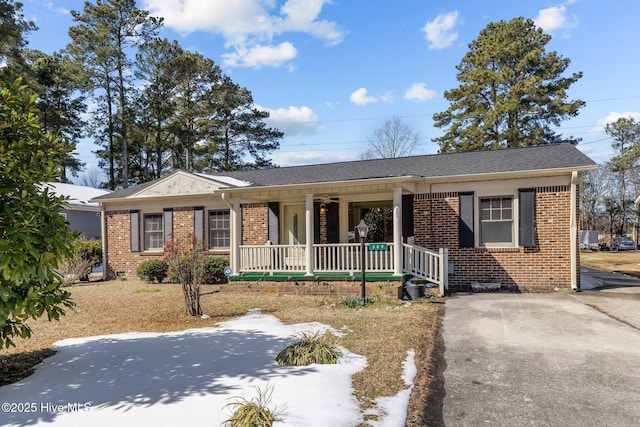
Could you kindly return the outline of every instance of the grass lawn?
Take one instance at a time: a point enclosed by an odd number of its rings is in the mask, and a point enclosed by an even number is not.
[[[215,327],[216,323],[240,316],[255,307],[287,324],[317,321],[347,332],[340,343],[352,352],[365,356],[368,362],[367,368],[353,376],[353,387],[364,410],[378,397],[395,395],[406,387],[401,377],[403,362],[409,349],[415,349],[415,359],[418,370],[409,406],[407,425],[416,426],[428,424],[427,406],[437,406],[432,391],[435,379],[436,342],[442,305],[427,300],[406,302],[395,299],[383,299],[365,308],[350,309],[340,304],[341,298],[329,297],[217,293],[201,296],[203,312],[210,315],[209,319],[193,318],[186,315],[181,288],[174,284],[148,284],[137,281],[109,281],[81,285],[70,288],[76,307],[58,322],[49,322],[43,319],[30,322],[33,332],[32,339],[16,340],[16,348],[0,350],[0,385],[11,383],[30,374],[33,366],[53,353],[52,344],[60,339],[132,332],[169,332],[201,327]],[[203,286],[202,292],[213,290],[214,286]]]
[[[582,266],[589,267],[612,272],[618,272],[634,276],[640,277],[640,252],[632,251],[622,251],[618,252],[602,251],[585,251],[580,253],[580,261]]]

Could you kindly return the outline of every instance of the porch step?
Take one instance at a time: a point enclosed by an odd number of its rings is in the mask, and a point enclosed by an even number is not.
[[[439,285],[421,277],[416,276],[412,276],[411,278],[405,281],[405,284],[413,283],[414,284],[420,284],[425,285],[426,288],[437,288],[438,286]]]

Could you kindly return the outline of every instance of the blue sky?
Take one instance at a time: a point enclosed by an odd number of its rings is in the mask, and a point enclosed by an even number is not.
[[[572,0],[568,1],[538,0],[523,1],[503,0],[470,1],[434,0],[232,0],[138,0],[138,6],[166,19],[161,35],[214,60],[236,82],[251,90],[255,103],[271,113],[269,124],[285,132],[280,149],[272,155],[276,164],[283,166],[359,159],[368,146],[367,138],[388,119],[397,116],[421,136],[421,143],[415,154],[437,153],[438,147],[431,139],[442,134],[442,130],[434,127],[432,115],[448,108],[443,92],[458,86],[455,67],[466,53],[469,45],[489,23],[521,16],[532,19],[554,38],[546,47],[571,60],[568,73],[582,71],[585,76],[571,87],[569,98],[587,101],[577,118],[563,122],[559,132],[582,138],[579,148],[597,162],[606,161],[611,155],[611,141],[604,132],[604,124],[624,115],[640,119],[640,90],[638,44],[640,40],[640,3],[636,0]],[[69,10],[82,10],[83,0],[23,0],[25,16],[40,28],[29,36],[29,47],[50,53],[63,48],[69,41],[68,28],[73,24]],[[96,164],[92,143],[84,142],[77,147],[81,160],[90,167]]]

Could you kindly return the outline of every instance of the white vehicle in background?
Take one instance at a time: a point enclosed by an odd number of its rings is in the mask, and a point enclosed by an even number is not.
[[[580,232],[580,250],[599,250],[600,248],[598,238],[598,231],[594,230],[584,230]]]

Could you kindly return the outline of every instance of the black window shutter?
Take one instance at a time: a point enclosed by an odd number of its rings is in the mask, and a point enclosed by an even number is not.
[[[204,208],[201,206],[198,207],[194,207],[193,220],[194,221],[193,228],[194,235],[198,240],[204,248]]]
[[[402,195],[402,235],[404,243],[408,237],[414,236],[414,226],[413,207],[414,197],[413,193],[408,195]]]
[[[165,244],[172,240],[173,228],[173,208],[165,208],[163,211],[163,226],[164,240]]]
[[[130,210],[130,246],[131,252],[140,252],[140,233],[139,214],[139,210]]]
[[[314,243],[318,244],[319,242],[320,244],[320,202],[318,201],[314,201],[313,213],[314,225]]]
[[[474,238],[474,192],[461,192],[459,195],[459,243],[460,247],[474,247],[475,243]]]
[[[279,244],[279,206],[280,206],[278,202],[268,202],[268,238],[271,243],[275,245]]]
[[[536,223],[535,200],[535,189],[519,189],[519,246],[535,246],[536,242]]]

